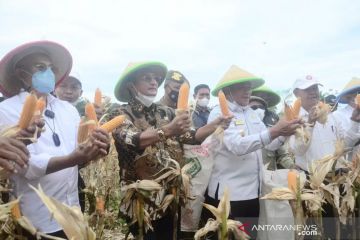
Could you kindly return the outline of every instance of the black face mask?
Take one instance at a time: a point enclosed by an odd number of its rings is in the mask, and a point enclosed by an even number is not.
[[[170,99],[174,102],[177,102],[178,98],[179,92],[172,90],[171,91],[169,94]]]

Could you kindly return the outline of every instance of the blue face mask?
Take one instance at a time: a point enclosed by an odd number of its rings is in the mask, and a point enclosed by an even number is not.
[[[33,74],[32,77],[32,87],[36,90],[41,93],[52,93],[50,92],[54,91],[55,85],[55,76],[51,68],[48,68],[44,71],[39,71]]]

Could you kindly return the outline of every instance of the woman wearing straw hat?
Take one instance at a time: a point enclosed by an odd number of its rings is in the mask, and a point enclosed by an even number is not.
[[[175,115],[175,111],[169,107],[154,102],[159,87],[163,82],[167,72],[166,66],[159,62],[141,62],[129,64],[120,78],[115,88],[115,95],[118,100],[127,104],[116,107],[112,107],[111,116],[115,116],[121,114],[125,114],[127,119],[123,125],[115,130],[113,134],[117,151],[121,171],[120,176],[122,185],[127,185],[143,179],[155,179],[163,171],[168,167],[173,166],[175,161],[182,167],[185,163],[182,146],[184,143],[193,144],[198,144],[208,135],[212,133],[220,123],[226,122],[226,118],[219,118],[219,121],[207,126],[208,131],[195,131],[190,129],[191,123],[190,114],[186,111],[182,111]],[[130,230],[134,236],[144,235],[144,239],[176,239],[178,221],[174,224],[174,215],[177,214],[177,209],[172,209],[171,214],[169,209],[163,212],[153,208],[150,204],[158,204],[164,200],[164,193],[171,194],[170,187],[170,183],[163,183],[162,187],[164,190],[157,194],[155,199],[149,200],[144,208],[149,211],[151,218],[151,222],[153,229],[146,232],[138,228],[138,224],[131,224]],[[134,221],[130,208],[125,208],[130,204],[124,201],[121,205],[121,212],[129,223]],[[182,188],[180,183],[174,187]],[[179,215],[176,219],[180,219]]]
[[[15,197],[21,196],[20,205],[22,214],[28,218],[37,230],[55,236],[66,237],[62,229],[53,218],[46,207],[29,185],[37,187],[40,185],[47,195],[70,206],[79,206],[77,183],[77,164],[84,164],[105,154],[109,145],[109,135],[101,129],[95,129],[91,135],[87,144],[77,148],[77,130],[80,119],[76,109],[67,102],[59,100],[50,94],[61,81],[68,76],[72,65],[72,58],[69,52],[62,46],[54,42],[46,41],[38,41],[21,45],[4,56],[0,63],[0,91],[9,98],[0,103],[0,127],[17,124],[23,104],[30,91],[45,99],[46,105],[44,120],[46,124],[46,129],[36,143],[29,145],[30,158],[28,167],[19,169],[18,173],[11,176]],[[36,237],[26,236],[31,240]]]
[[[298,126],[298,119],[291,122],[281,120],[268,130],[254,111],[249,106],[249,102],[252,90],[262,85],[264,80],[233,65],[225,74],[212,92],[215,97],[220,89],[222,90],[227,98],[230,111],[234,114],[234,119],[231,123],[228,129],[224,131],[223,143],[218,149],[214,149],[214,166],[208,188],[208,196],[206,196],[206,202],[214,206],[217,206],[226,186],[230,189],[230,200],[231,208],[230,217],[251,225],[248,229],[252,229],[252,225],[257,224],[257,219],[259,215],[259,192],[262,175],[263,163],[261,149],[265,147],[272,149],[276,149],[284,143],[284,138],[279,136],[288,136],[293,134]],[[211,112],[208,121],[211,121],[222,113],[217,105]],[[256,238],[256,232],[251,232],[252,238]]]

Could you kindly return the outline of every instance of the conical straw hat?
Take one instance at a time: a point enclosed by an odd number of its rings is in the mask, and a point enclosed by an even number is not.
[[[264,85],[260,87],[253,90],[252,92],[252,96],[260,97],[260,98],[264,99],[267,103],[268,107],[271,107],[269,108],[276,106],[281,100],[280,96],[275,92],[268,87]]]
[[[232,65],[215,87],[215,89],[213,89],[212,94],[213,96],[217,96],[219,90],[224,89],[222,88],[226,87],[239,83],[251,82],[252,86],[252,90],[264,84],[264,80],[240,68],[235,65]]]
[[[341,103],[347,103],[343,96],[345,96],[351,93],[356,93],[360,92],[360,78],[354,77],[346,84],[346,85],[342,91],[343,92],[340,92],[337,98],[338,102]]]

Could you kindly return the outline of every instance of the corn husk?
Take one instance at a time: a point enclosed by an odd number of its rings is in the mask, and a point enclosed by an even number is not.
[[[31,187],[37,194],[43,202],[53,216],[56,220],[62,227],[66,235],[69,239],[78,240],[95,240],[96,238],[95,234],[92,229],[88,226],[87,219],[83,215],[78,207],[70,207],[64,204],[59,202],[55,199],[47,196],[41,188],[40,185],[38,190],[32,186]]]

